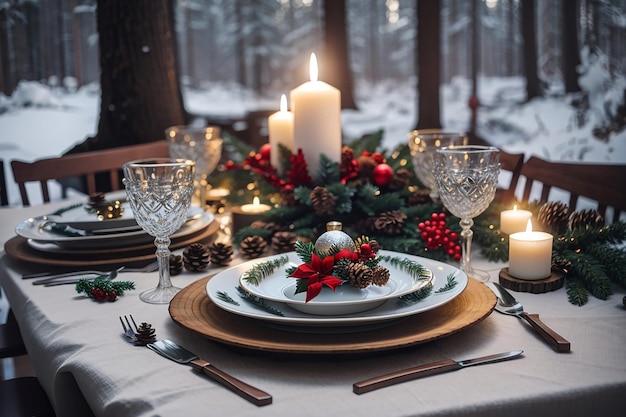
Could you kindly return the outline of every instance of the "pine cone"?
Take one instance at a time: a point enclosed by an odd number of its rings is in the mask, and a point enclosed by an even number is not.
[[[426,189],[419,189],[414,192],[408,197],[407,202],[408,206],[414,206],[422,204],[428,204],[432,202],[430,195],[430,190]]]
[[[289,252],[294,250],[294,245],[298,238],[297,234],[293,232],[285,231],[280,231],[275,233],[272,237],[271,242],[272,250],[277,253],[282,253]]]
[[[145,346],[150,343],[156,342],[156,335],[155,331],[150,324],[144,322],[138,327],[136,335],[135,345],[140,346]]]
[[[336,197],[325,188],[320,186],[316,186],[311,192],[310,195],[312,206],[316,214],[321,215],[331,215],[334,213],[334,209]]]
[[[169,264],[170,274],[172,276],[178,275],[182,272],[184,264],[183,263],[183,257],[180,255],[170,254],[169,260]]]
[[[204,271],[208,268],[210,261],[210,252],[204,244],[200,243],[193,243],[186,247],[183,252],[183,261],[185,269],[186,269],[192,272],[200,272]]]
[[[208,247],[210,253],[210,257],[211,263],[218,265],[223,266],[230,264],[233,258],[233,248],[231,244],[220,243],[216,243],[210,244]]]
[[[261,236],[255,235],[244,238],[240,244],[240,248],[243,256],[249,259],[257,258],[261,256],[267,247],[267,243]]]
[[[408,186],[413,175],[411,171],[405,168],[398,168],[395,172],[393,179],[389,185],[389,189],[392,191],[404,190]]]
[[[380,249],[380,245],[378,241],[374,240],[371,240],[368,242],[370,246],[372,252],[376,254]]]
[[[569,209],[567,205],[561,202],[548,202],[541,206],[538,212],[537,219],[544,229],[545,230],[551,233],[562,234],[568,229]]]
[[[374,226],[376,230],[381,231],[389,235],[399,235],[402,231],[404,220],[408,217],[404,213],[398,210],[393,210],[382,213],[376,218],[374,222]]]
[[[364,178],[372,178],[373,171],[377,164],[378,164],[374,158],[368,155],[360,155],[357,159],[359,170],[359,177]]]
[[[390,273],[388,269],[382,266],[378,265],[372,268],[372,284],[379,286],[383,286],[386,285],[390,277]]]
[[[95,192],[97,193],[90,194],[88,198],[87,209],[95,210],[99,208],[99,207],[106,206],[107,204],[106,198],[104,193],[102,192]]]
[[[568,226],[570,230],[574,230],[578,228],[587,228],[585,227],[598,228],[604,226],[604,218],[597,210],[593,209],[584,209],[586,210],[577,211],[570,214],[568,221]]]
[[[373,274],[372,269],[362,263],[357,262],[348,264],[345,268],[345,272],[351,285],[356,288],[363,289],[367,287],[371,283],[373,278]]]
[[[570,261],[566,258],[554,258],[552,264],[552,269],[555,269],[566,272],[572,265],[571,261]]]

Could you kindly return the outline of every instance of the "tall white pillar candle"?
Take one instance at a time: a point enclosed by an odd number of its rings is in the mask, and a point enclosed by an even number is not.
[[[271,165],[277,169],[280,174],[284,173],[281,164],[280,144],[294,152],[293,146],[294,122],[294,118],[293,113],[287,110],[287,100],[284,93],[281,98],[279,111],[269,116],[268,121],[270,152],[270,159]]]
[[[291,108],[294,115],[294,148],[292,152],[296,153],[298,149],[302,149],[304,156],[309,168],[310,172],[315,173],[319,165],[320,155],[324,154],[332,161],[340,163],[341,159],[341,97],[338,89],[324,82],[318,80],[318,71],[316,57],[312,53],[310,63],[310,81],[295,88],[290,93]]]
[[[524,280],[538,280],[547,278],[551,276],[551,264],[553,236],[549,233],[533,231],[531,222],[529,219],[527,228],[525,232],[512,233],[509,237],[509,274],[516,278]]]
[[[504,233],[509,235],[513,233],[524,231],[526,230],[527,223],[532,216],[532,212],[525,210],[518,210],[515,204],[513,210],[506,210],[501,212],[500,217],[500,230]]]

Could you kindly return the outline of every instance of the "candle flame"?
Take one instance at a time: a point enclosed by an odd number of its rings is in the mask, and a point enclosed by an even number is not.
[[[316,57],[315,53],[312,53],[310,59],[310,81],[318,81],[318,66]]]
[[[526,232],[528,233],[532,232],[532,223],[530,218],[527,223]]]
[[[280,111],[282,112],[286,112],[287,110],[287,102],[286,95],[284,94],[281,95],[280,106]]]
[[[253,205],[256,207],[260,206],[260,200],[258,196],[255,196],[253,199]]]
[[[517,212],[517,205],[514,205],[513,210],[515,212]]]

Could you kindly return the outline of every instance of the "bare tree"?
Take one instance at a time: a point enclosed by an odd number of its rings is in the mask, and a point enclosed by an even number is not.
[[[416,0],[417,4],[417,50],[415,55],[417,59],[416,66],[418,74],[418,118],[415,129],[436,128],[441,128],[440,113],[440,99],[439,95],[440,81],[440,62],[441,58],[440,41],[440,0],[422,1]]]
[[[577,68],[580,64],[579,50],[577,28],[577,1],[565,0],[561,0],[562,26],[561,42],[562,54],[562,69],[565,91],[567,93],[577,92],[581,89],[578,84],[578,75]]]
[[[172,23],[173,0],[99,0],[97,6],[97,23],[100,45],[101,79],[101,108],[97,134],[69,152],[108,148],[149,142],[164,139],[164,128],[173,125],[184,124],[186,120],[176,64]]]
[[[538,76],[537,63],[537,49],[535,31],[535,0],[521,0],[522,20],[522,33],[524,41],[524,70],[526,78],[526,99],[529,100],[542,95],[542,90],[540,81]]]

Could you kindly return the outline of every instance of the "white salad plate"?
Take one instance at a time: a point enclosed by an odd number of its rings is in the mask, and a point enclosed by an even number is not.
[[[282,267],[277,268],[256,284],[247,279],[247,273],[242,274],[239,281],[241,288],[253,295],[263,299],[285,303],[292,308],[308,314],[323,315],[340,315],[357,313],[378,307],[388,299],[395,298],[417,291],[431,283],[433,273],[429,270],[425,270],[421,276],[414,277],[383,260],[379,264],[390,271],[390,276],[386,285],[382,286],[371,285],[363,289],[358,289],[350,285],[341,285],[334,290],[324,285],[320,294],[306,303],[306,292],[296,293],[297,279],[287,277],[285,269],[290,266],[296,267],[303,262],[294,251],[283,255],[279,255],[269,259],[288,257],[288,263]]]
[[[234,314],[259,320],[271,324],[291,326],[306,326],[325,327],[370,325],[387,321],[399,319],[430,310],[448,303],[462,293],[468,282],[468,277],[463,271],[445,263],[412,255],[388,251],[380,251],[381,255],[403,258],[419,263],[432,272],[433,291],[428,296],[417,302],[407,303],[396,297],[386,298],[379,306],[360,312],[349,314],[309,314],[293,308],[293,304],[263,299],[263,303],[270,308],[262,308],[240,296],[238,290],[241,275],[260,262],[274,259],[280,255],[250,261],[220,272],[210,279],[206,285],[206,292],[211,301],[220,308]],[[294,278],[286,278],[285,266],[279,268],[287,284]],[[449,276],[456,284],[450,289],[442,291],[447,286]],[[390,269],[391,275],[405,273],[394,268]]]

